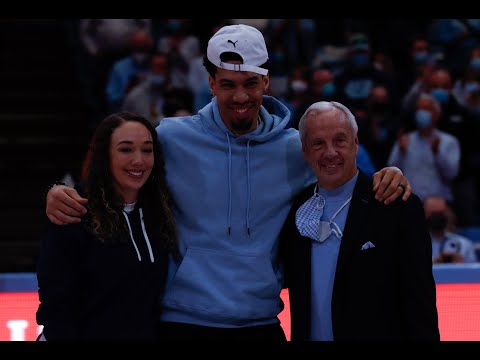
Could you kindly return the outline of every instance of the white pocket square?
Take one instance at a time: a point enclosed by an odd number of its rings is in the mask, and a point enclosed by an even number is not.
[[[369,241],[364,244],[363,245],[361,249],[362,250],[371,249],[369,248],[373,248],[376,246],[371,242]]]

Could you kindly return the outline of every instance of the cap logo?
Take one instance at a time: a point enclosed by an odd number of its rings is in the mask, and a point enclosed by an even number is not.
[[[259,30],[254,27],[247,25],[239,24],[237,25],[228,25],[223,27],[214,34],[208,42],[207,51],[207,57],[210,62],[217,67],[231,71],[253,72],[260,75],[268,75],[268,69],[260,67],[268,61],[268,53],[263,35]],[[221,54],[231,52],[235,53],[241,57],[241,64],[236,64],[228,62],[223,63]]]
[[[234,42],[235,41],[230,40],[227,40],[228,43],[232,43],[235,49],[236,47],[236,42],[238,42],[238,40]]]

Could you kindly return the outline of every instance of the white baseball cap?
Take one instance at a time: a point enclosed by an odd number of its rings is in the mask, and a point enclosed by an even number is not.
[[[214,34],[208,42],[207,51],[207,59],[216,66],[227,70],[238,71],[248,71],[263,75],[267,74],[269,70],[259,67],[268,61],[268,53],[264,37],[260,31],[254,27],[242,24],[237,24],[223,27]],[[220,55],[225,52],[234,52],[241,56],[243,60],[243,64],[237,64],[225,63],[220,60]]]

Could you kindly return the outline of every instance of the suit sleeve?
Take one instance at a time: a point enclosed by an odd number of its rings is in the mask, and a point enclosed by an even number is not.
[[[405,308],[403,316],[407,319],[407,333],[412,340],[420,340],[435,341],[440,340],[436,302],[436,286],[432,270],[432,244],[426,223],[423,206],[418,196],[413,194],[401,208],[401,213],[399,217],[400,224],[403,234],[402,238],[405,243],[400,246],[398,253],[399,257],[398,262],[400,267],[402,283]]]
[[[60,226],[48,222],[40,241],[40,247],[37,265],[38,295],[40,303],[36,315],[37,323],[44,326],[43,332],[47,340],[60,340],[75,339],[78,334],[79,311],[78,307],[81,285],[80,277],[81,269],[79,262],[81,256],[80,249],[81,237],[83,232],[80,224],[75,224]]]
[[[291,247],[291,243],[293,235],[291,228],[292,226],[292,209],[286,219],[280,234],[280,241],[279,250],[280,260],[283,266],[283,289],[288,288],[289,277],[290,271],[290,263]]]

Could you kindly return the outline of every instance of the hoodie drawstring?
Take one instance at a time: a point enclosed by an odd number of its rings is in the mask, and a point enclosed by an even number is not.
[[[226,132],[226,136],[227,136],[229,150],[228,163],[228,188],[229,192],[228,209],[228,235],[232,234],[231,233],[231,216],[232,198],[231,177],[231,162],[232,154],[230,138],[228,132]]]
[[[232,160],[232,154],[231,141],[228,132],[225,132],[227,137],[228,145],[229,149],[228,162],[228,190],[229,194],[228,203],[228,235],[232,234],[231,233],[231,221],[232,199],[232,186],[231,182]],[[247,174],[247,196],[246,223],[246,227],[247,233],[250,237],[249,211],[250,207],[250,145],[250,140],[248,140],[246,146],[247,152],[246,156]]]
[[[250,204],[250,155],[249,157],[250,149],[249,151],[250,140],[248,140],[247,143],[247,152],[246,156],[247,168],[247,203],[246,216],[247,234],[250,236],[249,214]]]
[[[144,236],[144,238],[148,248],[151,262],[153,263],[154,262],[154,258],[149,238],[146,231],[145,226],[143,219],[143,212],[141,208],[139,210],[141,222],[142,231]]]
[[[146,232],[145,225],[143,219],[143,212],[141,208],[140,207],[139,212],[141,226],[145,241],[147,245],[149,251],[150,259],[153,264],[154,260],[152,249],[148,236]],[[123,211],[122,210],[123,215],[125,218],[129,229],[130,237],[135,248],[137,255],[139,261],[143,261],[141,259],[141,255],[139,251],[136,243],[134,239],[129,219],[128,220],[128,215]]]

